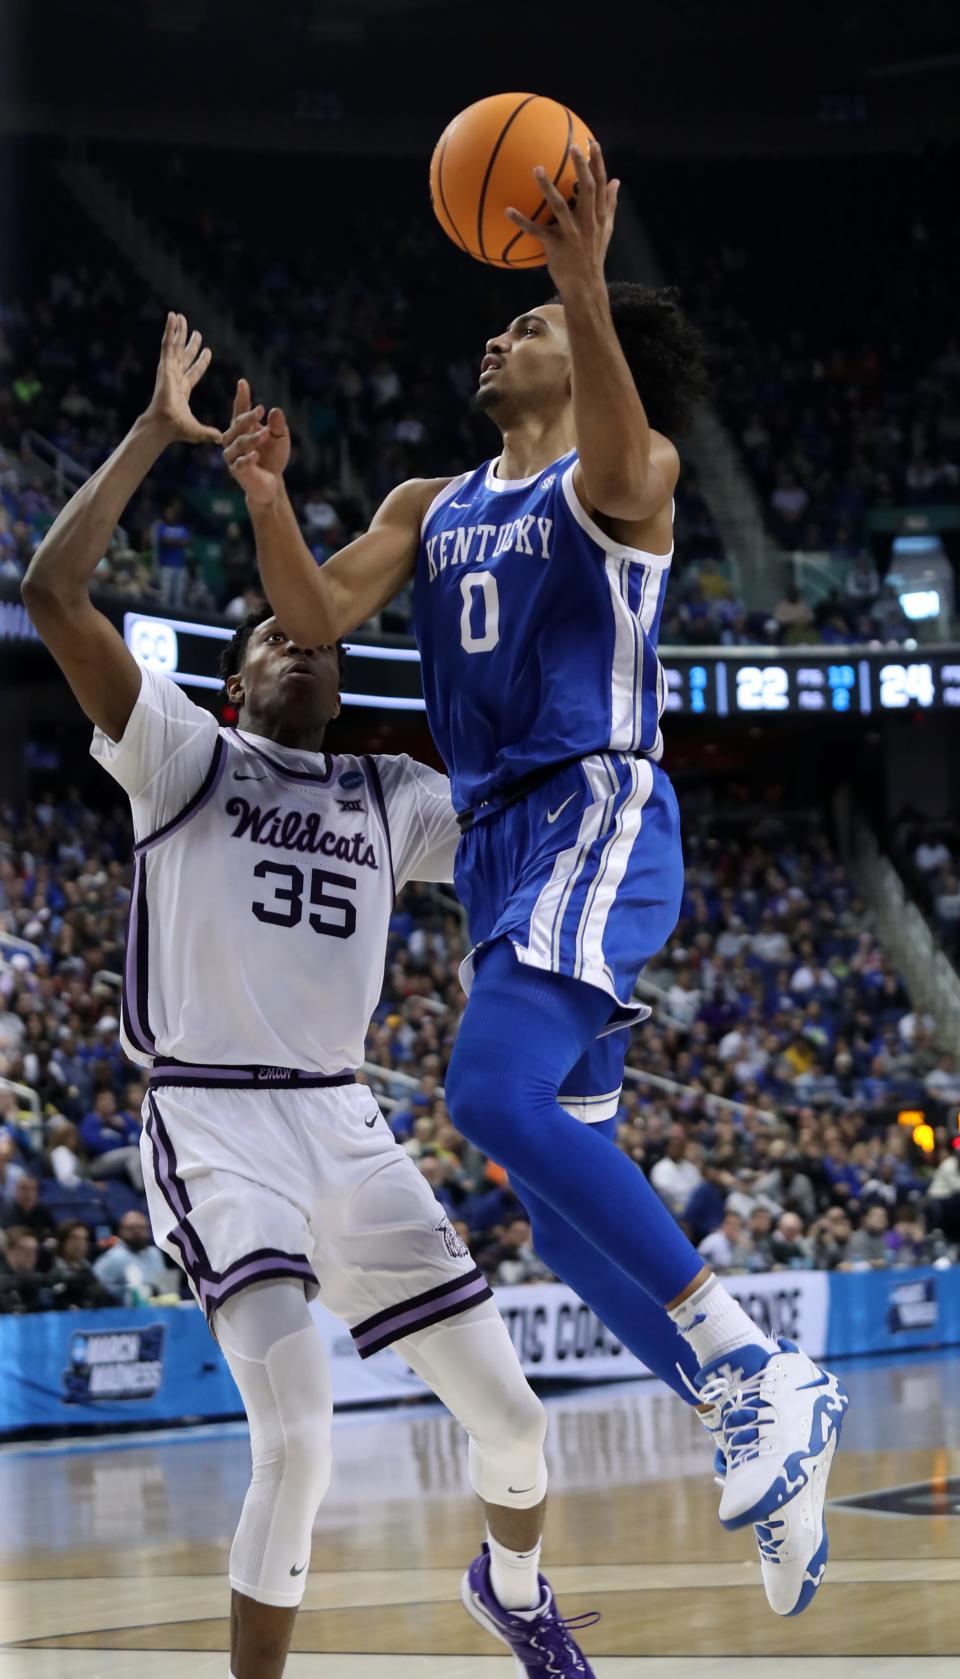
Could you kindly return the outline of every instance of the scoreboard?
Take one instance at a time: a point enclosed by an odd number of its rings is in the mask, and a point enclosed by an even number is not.
[[[661,649],[667,683],[667,712],[731,717],[781,713],[866,715],[915,709],[944,708],[960,710],[960,648],[939,644],[935,653],[931,648],[835,649],[826,655],[819,649],[739,649],[727,653],[707,648],[698,654]]]
[[[960,646],[936,645],[907,649],[769,649],[660,649],[667,687],[666,714],[740,718],[786,714],[863,716],[920,709],[954,709],[960,712]],[[217,667],[222,645],[234,632],[222,626],[129,611],[123,615],[123,635],[137,661],[189,687],[220,689]],[[418,650],[410,645],[360,639],[348,642],[349,659],[343,705],[423,712]]]

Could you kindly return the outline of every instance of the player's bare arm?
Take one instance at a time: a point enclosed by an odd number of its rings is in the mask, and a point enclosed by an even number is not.
[[[571,355],[574,422],[579,459],[574,483],[586,511],[602,516],[613,536],[632,546],[651,546],[651,522],[664,517],[663,537],[669,542],[670,501],[679,475],[679,460],[672,442],[652,430],[613,325],[604,274],[605,260],[614,226],[619,180],[608,181],[601,148],[594,140],[587,154],[574,147],[578,186],[575,209],[568,205],[542,167],[534,171],[538,185],[555,219],[552,226],[537,225],[514,209],[507,212],[514,223],[543,242],[549,270],[563,303]]]
[[[251,406],[249,383],[239,380],[232,423],[224,438],[224,456],[233,477],[244,491],[256,539],[257,557],[264,588],[273,610],[286,632],[304,646],[330,645],[353,630],[390,602],[414,573],[422,518],[431,501],[450,479],[410,480],[394,489],[379,508],[365,534],[318,567],[302,535],[285,487],[284,474],[290,455],[290,434],[284,414],[274,407],[264,419],[262,406]]]
[[[89,584],[126,506],[166,448],[175,441],[218,442],[221,435],[218,429],[202,425],[190,411],[191,394],[211,363],[212,351],[203,347],[199,332],[189,333],[185,317],[172,312],[167,316],[153,397],[119,446],[62,510],[33,557],[21,587],[27,613],[62,670],[87,717],[113,740],[121,739],[141,688],[140,669],[112,623],[92,605]]]

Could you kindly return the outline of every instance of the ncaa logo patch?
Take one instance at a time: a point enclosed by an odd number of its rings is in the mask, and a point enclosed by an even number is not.
[[[348,791],[363,786],[364,782],[364,776],[362,772],[358,770],[351,770],[343,773],[338,780],[338,785],[342,788]]]

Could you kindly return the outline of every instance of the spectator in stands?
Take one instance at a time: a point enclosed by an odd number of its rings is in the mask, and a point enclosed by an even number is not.
[[[56,1224],[47,1207],[40,1202],[38,1181],[30,1172],[24,1172],[17,1180],[13,1190],[10,1206],[0,1219],[0,1226],[8,1229],[12,1227],[26,1228],[35,1236],[40,1247],[39,1268],[43,1270],[45,1258],[43,1250],[44,1244],[53,1243],[56,1233]]]
[[[190,576],[188,562],[191,538],[190,531],[182,521],[182,504],[175,498],[167,503],[153,531],[155,573],[163,604],[174,610],[184,610]]]
[[[753,1249],[749,1234],[739,1213],[728,1208],[725,1212],[720,1227],[709,1235],[699,1244],[698,1251],[709,1265],[717,1272],[744,1271],[750,1267],[753,1256]]]
[[[21,1314],[42,1311],[50,1305],[49,1278],[38,1269],[39,1244],[32,1231],[19,1224],[7,1229],[5,1253],[0,1258],[0,1313]]]
[[[86,1225],[78,1220],[65,1222],[58,1228],[56,1242],[56,1255],[49,1273],[52,1301],[55,1309],[93,1309],[115,1305],[114,1294],[96,1277],[89,1259],[90,1235]]]
[[[848,568],[844,581],[844,588],[847,599],[855,609],[860,610],[871,605],[877,598],[880,588],[880,578],[873,560],[868,552],[860,552]]]
[[[810,631],[813,624],[813,612],[808,604],[801,596],[796,584],[791,584],[774,608],[774,617],[780,628],[783,644],[790,646],[801,645],[810,640]]]
[[[141,1116],[119,1111],[113,1088],[107,1087],[96,1092],[92,1111],[86,1115],[80,1126],[80,1137],[90,1157],[89,1173],[92,1178],[126,1178],[138,1193],[143,1193],[143,1176],[139,1148]]]
[[[499,1245],[485,1254],[485,1272],[499,1286],[511,1286],[551,1280],[554,1275],[533,1251],[531,1226],[524,1217],[510,1219],[503,1228]]]
[[[0,1135],[0,1209],[6,1209],[12,1205],[17,1184],[25,1174],[24,1169],[16,1159],[16,1144],[10,1135]]]
[[[735,1163],[735,1156],[732,1150],[718,1148],[704,1163],[701,1180],[688,1199],[682,1217],[694,1245],[698,1245],[704,1238],[719,1227],[723,1219],[726,1197],[734,1186],[735,1180],[732,1169]]]
[[[81,1182],[84,1163],[79,1132],[75,1125],[65,1120],[51,1122],[48,1131],[48,1151],[51,1168],[56,1181],[64,1188],[73,1189]]]
[[[884,1269],[889,1262],[887,1239],[889,1219],[885,1206],[874,1205],[867,1210],[861,1227],[854,1232],[851,1238],[849,1252],[850,1260],[859,1268]]]
[[[678,1219],[682,1217],[688,1202],[702,1179],[699,1167],[691,1156],[691,1148],[685,1128],[681,1125],[675,1125],[671,1130],[664,1155],[654,1165],[650,1174],[650,1181],[657,1193]]]
[[[771,1247],[775,1269],[807,1269],[813,1264],[810,1246],[803,1233],[803,1222],[795,1212],[788,1211],[781,1215],[771,1239]]]
[[[123,1215],[119,1223],[117,1239],[95,1262],[93,1268],[97,1279],[110,1293],[116,1303],[122,1304],[179,1291],[179,1285],[165,1256],[152,1242],[149,1224],[144,1213],[131,1210]]]
[[[853,1233],[850,1217],[841,1207],[830,1207],[815,1226],[812,1233],[814,1245],[814,1267],[819,1270],[849,1270],[851,1266],[851,1254],[850,1249]]]
[[[748,1229],[751,1248],[750,1270],[762,1272],[774,1269],[775,1261],[772,1239],[773,1225],[773,1217],[769,1208],[765,1205],[757,1205],[751,1212],[748,1222]]]
[[[957,1068],[956,1058],[952,1052],[946,1051],[939,1058],[937,1065],[925,1078],[923,1082],[928,1095],[945,1104],[960,1104],[960,1072]]]

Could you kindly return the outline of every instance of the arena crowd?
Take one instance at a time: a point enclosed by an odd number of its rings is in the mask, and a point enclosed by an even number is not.
[[[724,821],[705,813],[687,821],[687,887],[679,925],[665,952],[647,971],[656,1013],[631,1039],[617,1138],[718,1271],[882,1267],[956,1261],[960,1239],[960,1155],[952,1146],[960,1103],[960,1070],[932,1026],[911,1004],[824,832],[767,806]],[[120,807],[95,810],[74,790],[44,793],[23,810],[0,810],[0,1311],[67,1309],[179,1296],[182,1282],[149,1239],[138,1152],[143,1076],[118,1045],[118,991],[130,881],[128,817]],[[538,1281],[549,1274],[532,1249],[529,1222],[501,1169],[477,1153],[453,1128],[442,1097],[443,1076],[464,1002],[456,974],[467,939],[456,901],[442,888],[407,887],[393,915],[383,998],[368,1031],[366,1077],[381,1097],[399,1145],[411,1154],[486,1274],[500,1284]],[[896,1115],[921,1107],[930,1121],[929,1153],[918,1148]]]

